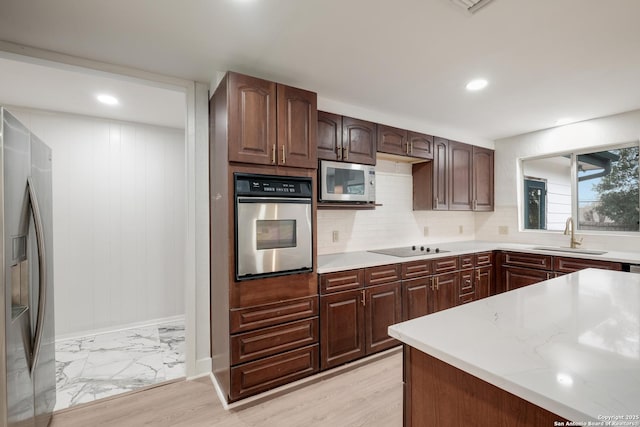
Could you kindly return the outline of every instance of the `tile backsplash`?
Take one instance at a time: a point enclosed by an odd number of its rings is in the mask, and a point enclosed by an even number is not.
[[[417,244],[467,240],[475,239],[475,221],[473,212],[436,211],[413,211],[412,204],[413,185],[411,170],[411,164],[379,159],[376,166],[376,202],[381,205],[372,210],[318,210],[318,255],[402,246]]]

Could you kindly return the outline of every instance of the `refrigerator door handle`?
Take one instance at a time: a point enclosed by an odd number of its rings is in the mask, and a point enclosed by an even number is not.
[[[39,287],[38,310],[32,349],[33,349],[30,364],[30,371],[35,368],[40,349],[44,324],[44,319],[47,294],[46,293],[47,275],[46,251],[44,239],[44,230],[41,215],[34,187],[29,176],[27,183],[29,202],[33,214],[37,245],[39,274]]]

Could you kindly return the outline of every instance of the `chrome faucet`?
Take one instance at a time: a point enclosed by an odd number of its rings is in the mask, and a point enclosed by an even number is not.
[[[568,217],[566,221],[565,229],[564,231],[564,235],[569,235],[571,236],[570,245],[571,248],[575,248],[579,245],[581,245],[583,239],[577,240],[575,239],[574,230],[574,222],[572,217]]]

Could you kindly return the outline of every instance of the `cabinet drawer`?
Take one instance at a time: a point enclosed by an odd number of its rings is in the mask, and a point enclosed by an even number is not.
[[[235,400],[259,393],[310,375],[318,371],[318,350],[319,346],[317,344],[269,357],[256,361],[247,363],[231,368],[231,381],[230,400]]]
[[[274,355],[279,353],[308,345],[315,344],[318,342],[318,318],[315,317],[311,319],[307,319],[245,333],[231,337],[231,364],[233,365],[247,362],[261,358]]]
[[[370,267],[365,269],[365,286],[371,286],[395,282],[401,280],[401,271],[400,264],[394,264],[392,265],[386,265],[382,266]]]
[[[526,253],[508,252],[504,252],[503,265],[519,266],[547,270],[552,270],[553,267],[552,262],[552,257],[548,255]]]
[[[328,293],[360,288],[364,286],[364,273],[363,269],[358,269],[356,270],[352,270],[321,274],[320,277],[320,293]]]
[[[460,284],[459,295],[461,296],[465,294],[474,293],[475,291],[475,283],[474,270],[464,270],[460,272]]]
[[[493,264],[493,259],[494,257],[493,252],[484,252],[482,253],[476,253],[475,256],[475,267],[488,266]]]
[[[235,333],[248,331],[315,316],[318,316],[318,296],[313,296],[282,302],[241,309],[234,309],[230,310],[230,332]]]
[[[420,260],[416,261],[407,262],[402,264],[402,279],[408,279],[420,277],[432,274],[432,264],[430,260]]]
[[[466,269],[473,268],[475,264],[475,258],[474,254],[468,254],[466,255],[461,255],[460,258],[460,269]]]
[[[459,257],[447,257],[433,260],[433,273],[435,274],[447,272],[455,271],[459,270]]]
[[[538,283],[555,277],[553,273],[535,269],[531,269],[515,267],[504,267],[503,269],[505,290],[508,291]]]
[[[606,261],[585,259],[559,257],[555,257],[554,262],[554,270],[559,272],[568,273],[578,271],[587,268],[597,268],[609,270],[622,271],[622,263]]]

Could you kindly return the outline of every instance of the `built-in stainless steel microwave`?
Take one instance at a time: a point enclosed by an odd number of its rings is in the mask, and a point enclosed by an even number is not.
[[[375,203],[375,166],[341,162],[327,161],[320,161],[319,192],[319,201],[369,203]]]

